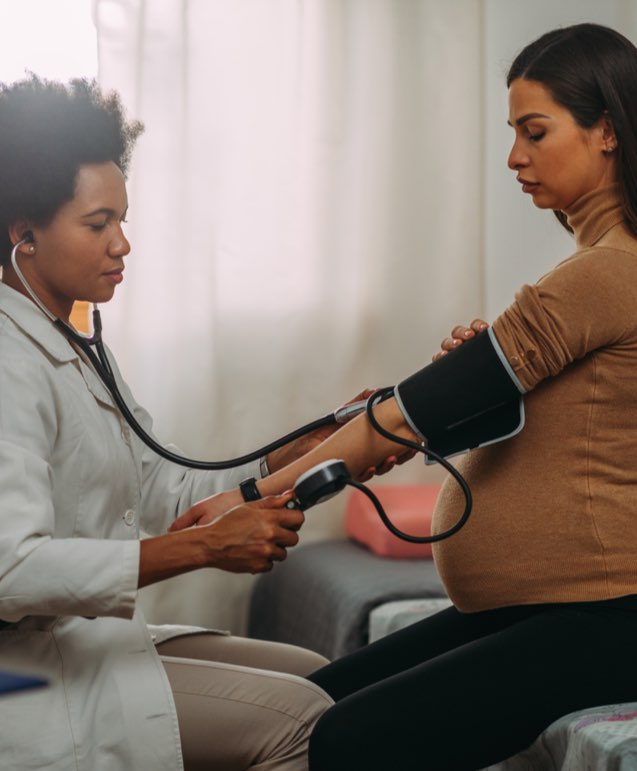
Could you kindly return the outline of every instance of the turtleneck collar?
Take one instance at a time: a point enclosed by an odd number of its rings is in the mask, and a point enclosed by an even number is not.
[[[624,220],[619,192],[619,185],[615,183],[611,185],[596,189],[577,199],[565,212],[568,223],[573,230],[578,249],[587,248],[598,242],[610,229]]]

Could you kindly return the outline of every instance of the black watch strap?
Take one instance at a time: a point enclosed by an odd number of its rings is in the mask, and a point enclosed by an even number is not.
[[[239,483],[239,488],[243,497],[244,501],[248,502],[258,500],[262,498],[256,485],[256,481],[254,477],[250,477]]]

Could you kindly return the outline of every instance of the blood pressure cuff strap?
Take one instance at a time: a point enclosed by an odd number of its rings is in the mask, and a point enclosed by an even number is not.
[[[508,362],[492,330],[489,328],[397,385],[394,394],[407,422],[429,448],[444,457],[454,455],[481,446],[506,439],[518,433],[524,426],[524,408],[521,396],[524,390]]]

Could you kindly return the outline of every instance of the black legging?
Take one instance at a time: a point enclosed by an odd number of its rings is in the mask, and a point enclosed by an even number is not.
[[[550,723],[569,712],[594,706],[637,700],[637,594],[608,601],[514,607],[464,615],[452,607],[386,637],[315,672],[310,679],[325,689],[337,702],[320,719],[310,740],[310,771],[475,771],[511,756],[529,746]]]

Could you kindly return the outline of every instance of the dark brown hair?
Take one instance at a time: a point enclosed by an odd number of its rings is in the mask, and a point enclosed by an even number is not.
[[[10,85],[0,84],[0,236],[0,264],[7,264],[12,246],[7,229],[21,218],[46,227],[63,204],[72,199],[75,193],[76,178],[81,165],[114,161],[125,175],[134,143],[143,128],[139,122],[126,122],[118,95],[114,93],[103,95],[95,81],[77,79],[65,84],[48,81],[33,75]]]
[[[632,232],[637,236],[637,48],[626,38],[611,28],[589,23],[585,23],[554,30],[545,34],[524,48],[514,60],[507,75],[507,87],[518,78],[539,82],[550,91],[554,100],[567,109],[580,126],[589,128],[606,113],[613,126],[617,140],[617,175],[625,219]],[[563,212],[554,212],[561,223],[570,231]]]

